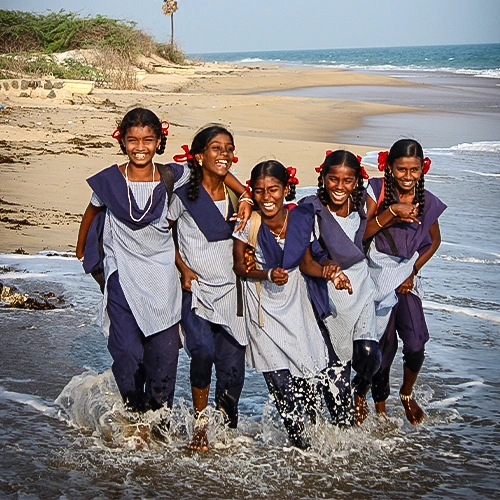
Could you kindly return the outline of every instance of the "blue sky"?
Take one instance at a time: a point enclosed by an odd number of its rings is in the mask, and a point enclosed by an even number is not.
[[[191,53],[305,49],[429,45],[475,43],[500,43],[500,0],[384,0],[377,2],[370,0],[246,0],[178,0],[179,9],[174,17],[175,37],[184,51]],[[132,20],[160,41],[169,41],[171,21],[161,12],[162,0],[0,0],[0,8],[39,12],[64,10],[79,12],[83,15],[101,14],[114,18]]]

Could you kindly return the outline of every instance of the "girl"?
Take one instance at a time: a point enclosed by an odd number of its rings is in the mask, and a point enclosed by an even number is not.
[[[418,424],[424,419],[424,413],[413,397],[413,388],[424,359],[424,348],[429,336],[423,312],[417,275],[425,263],[432,257],[439,247],[441,240],[438,218],[446,207],[439,199],[424,189],[424,175],[429,169],[431,161],[424,157],[421,145],[413,139],[402,139],[393,144],[389,152],[379,153],[379,170],[384,171],[384,178],[371,179],[368,187],[367,210],[368,221],[365,233],[365,239],[374,237],[369,248],[368,256],[371,274],[376,286],[375,296],[379,333],[384,332],[380,341],[382,352],[382,363],[372,382],[372,393],[377,412],[385,414],[385,402],[390,393],[389,372],[397,350],[398,342],[396,332],[403,341],[404,372],[400,395],[407,419],[412,424]]]
[[[327,367],[328,352],[307,294],[306,282],[298,267],[305,249],[295,247],[295,242],[301,239],[301,226],[293,222],[293,210],[289,211],[283,201],[294,199],[296,178],[279,161],[270,160],[257,164],[251,172],[250,185],[254,199],[261,212],[252,214],[252,218],[243,231],[234,233],[234,269],[236,274],[243,277],[244,314],[249,340],[246,356],[250,366],[262,373],[293,445],[302,448],[309,446],[304,427],[304,414],[313,411],[314,394],[312,388],[314,377]],[[254,255],[256,266],[247,266],[245,254],[248,243],[256,249]]]
[[[319,173],[317,194],[301,200],[297,211],[307,211],[311,216],[308,227],[314,226],[314,232],[322,248],[327,253],[328,258],[338,263],[351,284],[350,293],[337,289],[331,281],[328,284],[329,314],[323,321],[329,333],[335,353],[335,366],[340,367],[346,399],[350,400],[350,372],[351,362],[357,373],[353,381],[355,405],[355,423],[361,425],[368,413],[365,396],[371,385],[371,378],[380,365],[380,351],[377,340],[375,318],[374,296],[375,286],[370,276],[362,244],[362,240],[366,224],[366,217],[363,207],[364,188],[362,180],[368,177],[364,169],[360,164],[360,158],[355,156],[350,151],[338,150],[333,152],[328,151],[324,163],[316,169]],[[312,252],[307,252],[306,257],[300,267],[303,272],[308,272],[312,262]]]
[[[191,172],[190,183],[176,190],[169,211],[169,219],[177,222],[177,246],[176,264],[181,274],[182,297],[182,312],[181,325],[184,333],[186,350],[191,357],[190,374],[194,409],[197,422],[190,448],[208,450],[205,418],[199,415],[207,407],[212,370],[215,364],[216,376],[215,405],[224,414],[229,427],[236,428],[238,420],[238,403],[244,381],[246,335],[242,317],[237,316],[236,278],[232,269],[233,237],[234,224],[230,220],[238,201],[231,198],[223,182],[234,160],[234,138],[228,130],[218,125],[212,125],[200,130],[195,136],[187,156]]]
[[[178,355],[178,326],[181,310],[181,292],[175,265],[175,252],[167,217],[168,197],[166,186],[179,187],[189,180],[188,166],[169,164],[170,181],[161,182],[158,169],[153,160],[155,153],[164,153],[168,130],[151,110],[137,107],[126,114],[113,134],[120,144],[122,152],[128,156],[128,161],[119,166],[115,164],[87,180],[93,191],[91,201],[83,216],[77,241],[76,254],[89,271],[91,261],[98,253],[98,239],[102,236],[104,276],[102,326],[108,337],[108,348],[113,359],[112,370],[124,403],[129,410],[141,412],[151,409],[155,410],[165,405],[172,407]],[[94,227],[102,219],[102,234]],[[241,185],[232,177],[233,187]]]

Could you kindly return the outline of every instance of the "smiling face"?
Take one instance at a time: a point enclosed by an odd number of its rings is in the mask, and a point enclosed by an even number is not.
[[[126,132],[122,142],[132,165],[139,168],[143,168],[151,165],[152,161],[161,139],[157,137],[153,129],[149,126],[141,127],[134,126],[129,128]]]
[[[288,193],[288,187],[285,188],[281,182],[277,178],[270,176],[263,176],[256,179],[253,185],[252,193],[255,201],[261,210],[264,217],[271,218],[280,212],[283,207],[285,197]]]
[[[421,159],[417,157],[401,157],[396,159],[390,167],[398,191],[403,194],[412,191],[416,185],[422,174],[422,170]]]
[[[354,170],[350,167],[343,165],[333,165],[330,166],[327,174],[323,178],[323,183],[327,192],[329,200],[328,204],[330,209],[337,210],[345,204],[357,185],[358,181]]]
[[[205,172],[213,174],[216,176],[224,178],[231,166],[234,158],[234,150],[235,148],[231,137],[224,133],[220,133],[210,140],[207,145],[202,154],[196,154],[197,161],[202,164],[202,168]]]

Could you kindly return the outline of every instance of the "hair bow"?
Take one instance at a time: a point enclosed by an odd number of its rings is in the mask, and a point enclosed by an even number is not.
[[[387,160],[389,153],[389,151],[382,151],[378,153],[378,167],[379,171],[383,172],[384,171],[387,164]]]
[[[183,145],[180,147],[184,150],[184,154],[178,154],[173,156],[173,160],[176,162],[180,162],[187,161],[191,159],[194,159],[194,157],[190,152],[188,145]]]
[[[251,180],[249,179],[248,181],[247,179],[245,184],[246,184],[245,188],[247,192],[251,194],[252,192],[251,184]]]
[[[119,128],[116,128],[114,132],[111,135],[113,138],[119,142],[121,141],[121,133]]]
[[[168,136],[168,132],[170,125],[170,123],[166,121],[162,121],[161,124],[161,132],[166,136]]]
[[[427,174],[427,173],[430,169],[431,163],[432,163],[430,159],[427,157],[426,156],[423,160],[423,163],[422,168],[423,174]]]
[[[295,168],[291,166],[286,168],[289,177],[287,183],[289,184],[294,183],[292,184],[297,185],[299,184],[299,180],[298,179],[295,175],[296,173],[296,168]]]
[[[320,173],[324,165],[324,161],[322,164],[317,167],[315,167],[315,171],[318,173]],[[326,150],[325,154],[325,158],[329,156],[333,151],[334,150]]]

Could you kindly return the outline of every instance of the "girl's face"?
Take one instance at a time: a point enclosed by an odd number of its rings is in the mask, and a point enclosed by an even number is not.
[[[356,187],[358,182],[355,172],[352,168],[344,165],[331,165],[328,172],[323,178],[323,183],[325,187],[332,206],[337,207],[341,206],[346,203],[349,197]]]
[[[123,141],[127,154],[132,164],[138,167],[144,167],[150,165],[152,161],[156,151],[160,144],[160,138],[157,137],[153,129],[149,126],[139,127],[130,127],[126,132]]]
[[[258,178],[254,183],[252,191],[255,202],[256,202],[261,210],[264,217],[271,218],[277,214],[283,207],[285,197],[288,193],[288,187],[285,188],[281,182],[277,178],[270,176],[264,176]]]
[[[203,153],[196,155],[198,162],[201,160],[203,170],[224,178],[232,165],[234,157],[234,145],[230,137],[224,133],[220,133],[209,141]]]
[[[422,167],[420,158],[416,157],[400,157],[394,161],[390,169],[393,175],[398,190],[403,193],[413,190],[419,179],[422,174]]]

